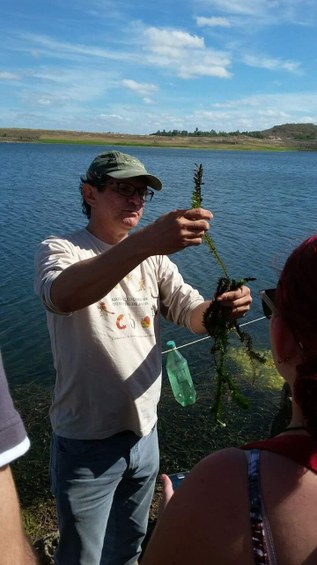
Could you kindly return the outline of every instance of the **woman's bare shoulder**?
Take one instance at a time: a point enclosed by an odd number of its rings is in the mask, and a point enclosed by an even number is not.
[[[241,450],[234,448],[227,448],[211,454],[197,464],[170,500],[158,524],[145,556],[144,565],[154,565],[165,562],[185,565],[189,563],[237,563],[234,559],[249,545],[249,527],[246,460],[245,454]],[[222,561],[230,556],[230,561]],[[246,557],[245,564],[249,563]]]

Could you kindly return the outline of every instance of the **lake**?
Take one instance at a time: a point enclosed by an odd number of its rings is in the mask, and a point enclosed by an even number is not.
[[[238,278],[249,276],[257,277],[251,288],[254,299],[251,311],[243,321],[249,322],[248,329],[257,347],[268,347],[268,326],[262,315],[258,293],[260,288],[274,286],[280,269],[291,250],[304,239],[316,231],[317,189],[317,152],[263,152],[219,151],[162,148],[124,147],[113,147],[136,156],[145,164],[148,170],[162,179],[165,188],[146,207],[141,225],[172,209],[190,207],[195,163],[202,164],[204,169],[203,206],[212,210],[214,217],[210,233],[231,277]],[[20,382],[37,381],[50,384],[53,380],[53,370],[44,311],[33,291],[33,262],[36,245],[48,235],[64,233],[85,225],[86,220],[81,211],[79,189],[79,177],[97,154],[112,148],[100,146],[1,143],[0,148],[1,182],[0,190],[1,196],[0,220],[1,226],[1,295],[0,344],[9,380]],[[213,295],[218,277],[222,274],[205,245],[172,255],[187,281],[197,287],[206,298]],[[197,363],[208,362],[209,340],[190,345],[181,351],[189,360],[194,375]],[[168,339],[174,339],[179,346],[196,340],[194,334],[163,322],[162,349]]]

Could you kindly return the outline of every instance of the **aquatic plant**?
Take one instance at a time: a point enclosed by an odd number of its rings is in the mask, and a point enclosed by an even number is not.
[[[228,291],[236,290],[245,284],[256,279],[253,277],[246,277],[236,280],[229,277],[227,269],[218,252],[215,244],[210,235],[206,233],[204,236],[203,241],[207,246],[221,269],[223,274],[218,280],[217,287],[212,302],[203,315],[203,322],[208,334],[213,338],[213,345],[211,349],[211,353],[213,357],[216,373],[216,390],[214,399],[211,410],[216,420],[220,425],[224,426],[225,424],[221,419],[223,397],[229,392],[230,396],[239,406],[244,408],[248,407],[248,400],[240,393],[234,376],[229,373],[227,359],[230,332],[234,331],[237,335],[246,352],[252,368],[254,379],[256,375],[256,363],[265,363],[265,356],[253,350],[252,338],[247,332],[242,331],[237,321],[228,317],[228,313],[221,303],[215,300],[221,294]],[[192,196],[192,207],[197,208],[201,206],[203,201],[202,192],[203,180],[203,168],[201,164],[196,164],[194,175],[194,188]]]

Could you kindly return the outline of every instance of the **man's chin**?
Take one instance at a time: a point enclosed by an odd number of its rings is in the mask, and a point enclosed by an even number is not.
[[[126,227],[130,229],[131,229],[137,226],[139,222],[140,218],[138,215],[134,215],[132,216],[131,216],[123,218],[123,222]]]

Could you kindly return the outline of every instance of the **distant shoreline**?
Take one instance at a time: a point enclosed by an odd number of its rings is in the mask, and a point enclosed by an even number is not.
[[[211,150],[265,151],[283,152],[288,151],[317,151],[317,143],[297,140],[293,138],[286,138],[275,136],[270,136],[259,138],[241,134],[226,136],[198,136],[190,135],[186,136],[178,135],[140,135],[105,133],[97,133],[56,130],[44,130],[20,128],[0,128],[0,143],[30,143],[53,144],[70,144],[118,146],[138,146],[162,148]]]
[[[278,143],[274,143],[270,140],[257,140],[241,136],[237,136],[233,139],[218,137],[216,139],[207,137],[187,137],[173,136],[169,137],[152,135],[102,134],[78,132],[20,129],[0,128],[0,143],[23,143],[99,145],[138,146],[162,148],[212,150],[274,151],[297,151],[296,147],[285,144]]]

